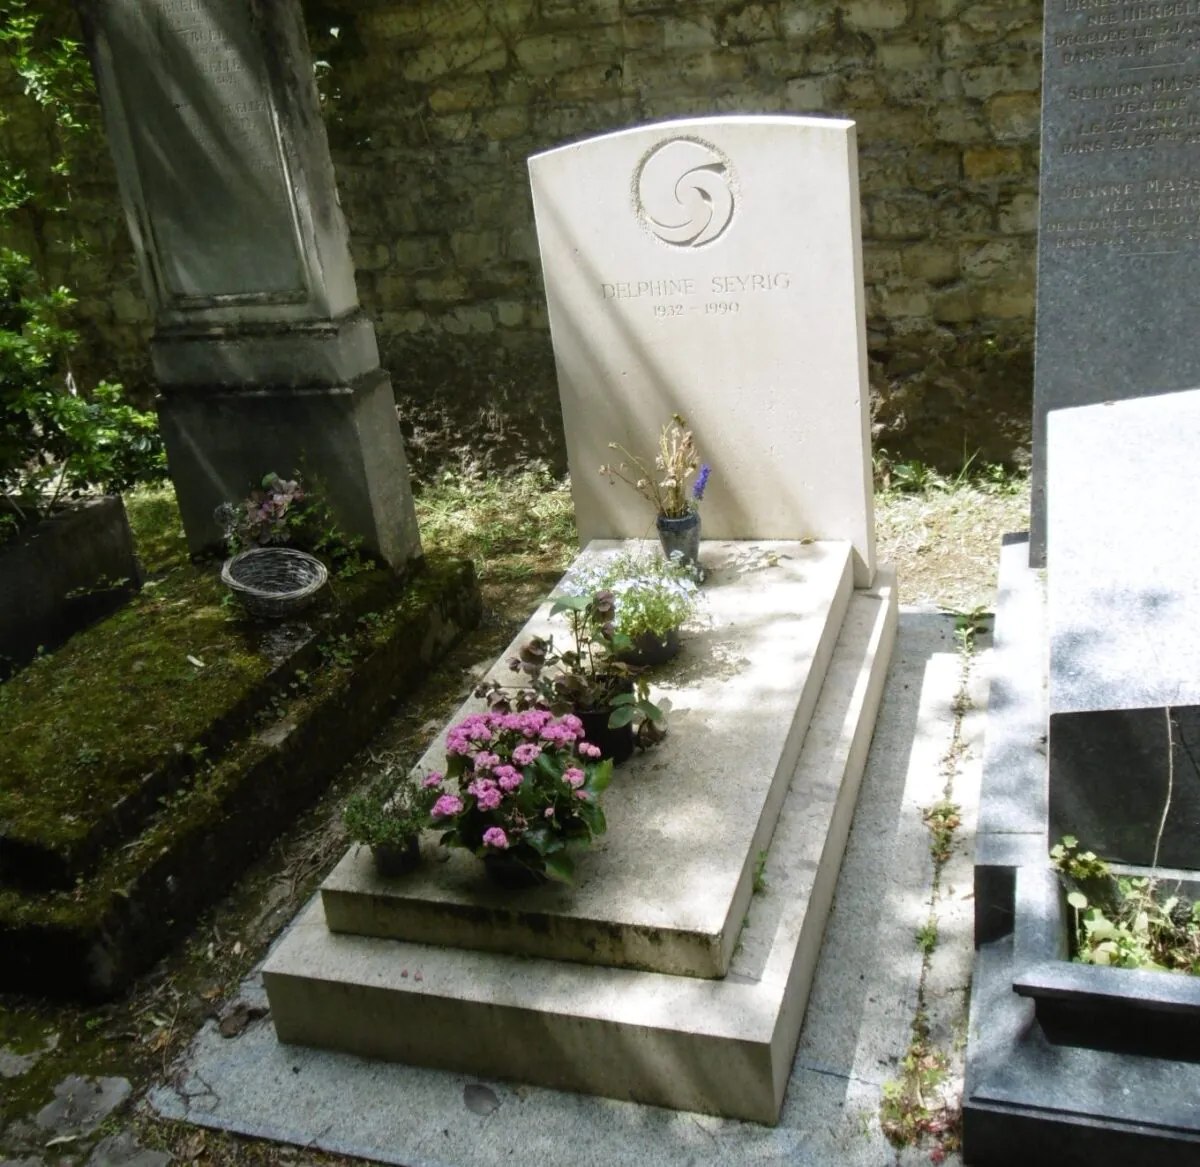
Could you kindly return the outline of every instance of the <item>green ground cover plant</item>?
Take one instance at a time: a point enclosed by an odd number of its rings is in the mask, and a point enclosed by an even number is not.
[[[165,461],[154,414],[140,410],[125,399],[121,385],[104,380],[90,387],[77,384],[70,361],[79,336],[71,326],[72,291],[52,278],[48,258],[52,240],[76,254],[84,245],[72,232],[69,213],[74,192],[74,143],[89,134],[98,114],[90,71],[78,41],[49,33],[46,18],[27,0],[0,0],[0,71],[14,78],[25,100],[34,104],[43,134],[32,143],[3,132],[0,146],[0,241],[25,240],[26,248],[0,244],[0,543],[53,510],[62,500],[94,489],[117,493],[137,483],[163,478]],[[8,120],[0,112],[0,133]]]
[[[1072,923],[1073,955],[1078,962],[1119,968],[1200,974],[1200,900],[1194,901],[1164,887],[1157,878],[1118,876],[1094,852],[1082,850],[1076,837],[1066,835],[1051,851],[1051,861],[1066,888]]]

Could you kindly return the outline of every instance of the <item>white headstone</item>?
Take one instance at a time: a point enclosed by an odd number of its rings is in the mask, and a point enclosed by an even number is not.
[[[706,539],[847,539],[856,549],[856,583],[869,584],[875,566],[855,123],[832,119],[741,116],[684,120],[631,129],[562,147],[529,159],[531,180],[580,539],[641,537],[653,532],[653,508],[621,482],[611,486],[598,467],[616,459],[607,443],[616,441],[635,453],[653,455],[662,424],[676,411],[685,417],[713,473],[701,510]]]

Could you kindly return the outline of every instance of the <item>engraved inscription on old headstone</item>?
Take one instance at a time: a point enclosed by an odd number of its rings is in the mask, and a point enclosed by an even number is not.
[[[214,549],[223,534],[213,515],[217,506],[244,496],[269,471],[302,473],[319,483],[341,527],[387,563],[401,567],[420,555],[420,542],[390,378],[380,366],[373,326],[359,307],[346,226],[342,217],[299,0],[76,0],[119,178],[126,216],[156,325],[150,348],[157,382],[160,425],[189,546],[195,553]]]
[[[104,5],[101,17],[120,101],[124,109],[152,265],[160,300],[179,310],[215,302],[302,301],[307,298],[306,275],[288,169],[264,65],[264,54],[251,6],[244,0],[142,0]]]
[[[1200,5],[1194,0],[1046,0],[1035,384],[1033,554],[1038,560],[1044,548],[1046,416],[1051,409],[1186,389],[1200,384],[1200,200]]]

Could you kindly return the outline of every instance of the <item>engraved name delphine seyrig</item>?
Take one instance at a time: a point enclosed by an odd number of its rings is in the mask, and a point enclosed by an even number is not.
[[[640,216],[652,232],[664,242],[681,247],[700,247],[721,235],[730,223],[734,209],[734,198],[728,162],[714,146],[689,138],[676,138],[661,144],[645,157],[636,176],[637,205]]]

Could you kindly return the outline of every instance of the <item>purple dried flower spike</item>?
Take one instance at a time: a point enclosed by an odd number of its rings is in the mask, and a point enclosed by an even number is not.
[[[701,466],[696,480],[692,488],[692,498],[697,502],[701,501],[706,488],[711,471],[711,466],[706,463]]]

